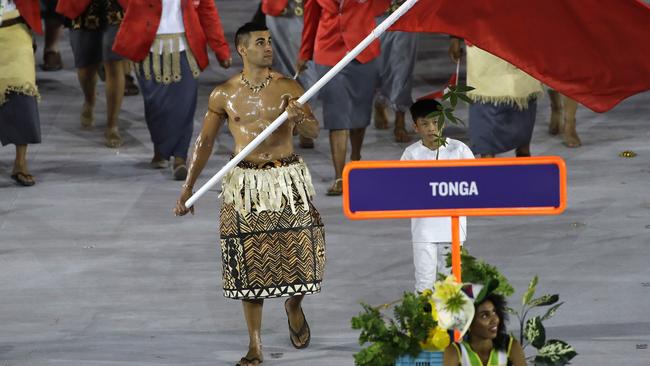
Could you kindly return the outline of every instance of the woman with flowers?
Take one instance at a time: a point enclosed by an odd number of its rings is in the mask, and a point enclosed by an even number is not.
[[[474,301],[474,315],[466,335],[461,342],[451,344],[445,351],[443,366],[525,366],[526,362],[524,353],[520,343],[507,333],[506,324],[507,318],[505,297],[493,292],[488,292],[477,291],[479,294]],[[469,295],[473,298],[471,289],[476,286],[471,286]]]

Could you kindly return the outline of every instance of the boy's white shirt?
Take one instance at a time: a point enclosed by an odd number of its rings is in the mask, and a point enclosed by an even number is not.
[[[433,217],[429,218],[411,218],[412,242],[451,242],[451,217]],[[447,145],[439,148],[438,160],[474,159],[474,155],[469,147],[462,142],[451,138],[446,138]],[[400,160],[436,160],[437,151],[429,148],[423,145],[422,140],[420,140],[405,149]],[[461,242],[465,242],[467,233],[466,222],[466,217],[462,216],[460,219],[460,238]]]

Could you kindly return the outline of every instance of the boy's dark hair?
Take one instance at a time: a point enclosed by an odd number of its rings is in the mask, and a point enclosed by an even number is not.
[[[413,123],[417,123],[418,118],[425,118],[433,112],[438,111],[441,104],[437,101],[433,99],[425,99],[417,101],[411,105],[410,110],[413,122]]]
[[[258,23],[254,22],[248,22],[243,25],[236,31],[235,38],[235,48],[237,48],[241,43],[245,43],[249,40],[251,32],[262,31],[269,31],[265,24]]]
[[[509,343],[509,337],[507,330],[508,314],[506,310],[507,306],[507,302],[503,296],[493,292],[488,294],[480,303],[475,304],[476,310],[482,304],[487,301],[491,301],[495,308],[495,312],[499,318],[499,324],[497,330],[497,336],[493,341],[494,349],[506,351]]]

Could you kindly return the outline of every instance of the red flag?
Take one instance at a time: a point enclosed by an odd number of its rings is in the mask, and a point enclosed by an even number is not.
[[[607,111],[627,97],[650,89],[650,6],[636,0],[583,0],[561,1],[537,0],[420,0],[415,6],[393,25],[390,30],[445,33],[460,37],[495,55],[504,59],[563,94],[572,98],[597,112]]]
[[[451,76],[449,80],[443,89],[436,91],[418,98],[417,97],[417,101],[431,99],[441,99],[447,91],[449,87],[457,85],[457,74],[456,72],[451,75]]]

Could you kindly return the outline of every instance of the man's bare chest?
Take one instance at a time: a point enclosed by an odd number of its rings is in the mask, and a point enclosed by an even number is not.
[[[229,120],[241,124],[261,122],[271,122],[277,118],[286,108],[289,101],[293,96],[288,93],[284,93],[278,88],[271,88],[257,92],[251,91],[241,87],[237,92],[233,94],[226,106],[226,111]]]

